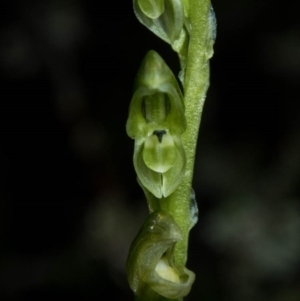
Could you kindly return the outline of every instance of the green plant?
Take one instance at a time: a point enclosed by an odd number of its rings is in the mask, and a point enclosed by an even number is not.
[[[189,293],[195,278],[195,274],[186,268],[189,231],[197,221],[197,212],[195,199],[191,188],[197,139],[201,115],[209,83],[209,60],[213,54],[213,48],[216,32],[216,23],[214,13],[209,0],[133,0],[134,10],[140,22],[162,39],[171,45],[172,49],[178,53],[181,69],[179,76],[183,88],[182,92],[174,75],[161,57],[153,50],[148,52],[137,75],[127,123],[127,134],[135,140],[134,156],[133,160],[139,183],[144,191],[149,206],[150,214],[131,246],[127,262],[127,270],[129,283],[138,300],[180,300]]]

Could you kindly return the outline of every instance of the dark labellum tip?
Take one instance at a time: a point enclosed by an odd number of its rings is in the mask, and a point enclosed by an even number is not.
[[[156,130],[152,133],[155,135],[156,135],[160,143],[162,142],[163,135],[166,134],[166,130]]]

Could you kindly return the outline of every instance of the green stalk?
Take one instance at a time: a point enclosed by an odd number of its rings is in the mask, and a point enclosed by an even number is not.
[[[168,198],[167,202],[161,201],[162,209],[166,206],[168,207],[167,211],[172,214],[175,220],[181,228],[183,235],[183,240],[176,244],[174,256],[175,262],[177,264],[185,266],[187,260],[188,238],[190,227],[190,197],[193,174],[196,149],[199,127],[207,90],[209,86],[209,72],[208,53],[209,49],[207,36],[209,31],[208,20],[210,5],[210,0],[190,0],[189,3],[190,8],[189,12],[189,16],[192,28],[189,47],[188,56],[184,86],[185,111],[187,122],[187,129],[182,136],[183,143],[186,153],[187,161],[186,172],[182,182],[176,190]]]

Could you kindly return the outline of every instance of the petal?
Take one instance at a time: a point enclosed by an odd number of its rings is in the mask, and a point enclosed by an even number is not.
[[[178,92],[174,86],[168,83],[165,83],[159,87],[159,91],[168,95],[168,99],[166,96],[165,98],[169,100],[170,105],[169,114],[167,115],[165,124],[172,134],[176,134],[179,135],[185,132],[186,128],[186,123],[185,110],[182,96]]]
[[[155,268],[156,273],[162,278],[169,281],[176,283],[180,283],[180,281],[179,276],[177,272],[174,268],[170,266],[166,258],[162,257],[157,264]]]
[[[171,281],[160,276],[158,273],[153,275],[149,278],[148,282],[151,288],[160,295],[166,298],[171,299],[176,299],[184,297],[188,295],[191,289],[191,287],[194,282],[195,278],[195,274],[191,271],[184,267],[180,269],[173,272],[178,273],[179,279],[179,283],[176,281]],[[172,266],[169,272],[172,271]]]
[[[164,9],[164,0],[138,0],[138,4],[143,13],[148,17],[152,19],[156,19],[157,18],[163,13]]]
[[[181,0],[165,0],[163,13],[158,17],[154,19],[149,16],[150,12],[150,9],[145,9],[145,5],[140,7],[141,0],[134,0],[133,5],[135,13],[139,21],[150,30],[158,36],[169,44],[173,44],[179,37],[184,24],[184,14],[182,5]],[[158,15],[159,9],[156,10],[156,15]]]
[[[129,109],[129,116],[127,120],[126,127],[127,135],[133,139],[137,137],[143,137],[148,134],[147,133],[147,122],[143,114],[142,109],[142,105],[144,97],[146,97],[156,92],[144,86],[142,86],[137,89],[134,94],[131,101]]]
[[[150,169],[145,163],[143,158],[144,140],[145,139],[135,139],[135,145],[134,156],[133,160],[136,173],[141,184],[155,196],[155,197],[160,198],[162,197],[162,177],[161,173],[158,173]]]
[[[166,197],[173,193],[178,186],[181,182],[184,176],[185,172],[186,162],[186,158],[185,153],[182,142],[180,138],[176,136],[173,136],[174,142],[176,147],[177,155],[176,160],[173,166],[167,172],[163,173],[162,188],[162,194],[165,198]]]
[[[170,44],[172,44],[178,39],[183,28],[184,22],[184,11],[183,6],[181,0],[165,0],[165,9],[163,14],[156,20],[154,21],[157,21],[157,27],[161,27],[164,31],[170,40]]]
[[[168,95],[164,93],[158,92],[157,92],[152,95],[151,95],[144,97],[142,104],[142,112],[147,123],[162,124],[166,121],[166,119],[170,111],[170,101]]]
[[[172,136],[165,130],[156,130],[149,136],[145,140],[144,148],[143,153],[143,158],[145,163],[147,167],[158,173],[163,173],[170,169],[173,166],[177,156],[177,152]]]

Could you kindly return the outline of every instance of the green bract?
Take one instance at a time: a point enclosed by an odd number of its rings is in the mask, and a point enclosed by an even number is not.
[[[137,297],[145,295],[149,295],[154,292],[166,298],[174,299],[186,296],[189,292],[194,281],[195,277],[194,273],[183,267],[175,267],[173,260],[174,245],[182,239],[182,234],[180,229],[170,214],[164,211],[155,211],[148,217],[131,246],[126,266],[127,270],[129,284],[131,288],[135,293]]]
[[[181,0],[134,0],[133,3],[134,10],[137,17],[140,22],[163,40],[172,45],[175,41],[179,39],[181,32],[183,28],[184,20],[184,13],[182,4]]]
[[[135,86],[134,94],[130,105],[129,116],[126,127],[128,135],[135,140],[134,161],[134,166],[141,184],[158,198],[166,197],[172,193],[177,187],[181,181],[184,174],[186,162],[185,152],[181,140],[181,135],[186,129],[186,121],[184,113],[184,105],[181,91],[173,74],[160,56],[154,51],[149,51],[144,60],[139,71]]]
[[[211,58],[212,57],[214,52],[213,47],[214,43],[215,43],[217,27],[216,19],[214,11],[212,5],[210,5],[209,15],[207,19],[208,21],[208,27],[206,41],[206,52],[207,60]]]

